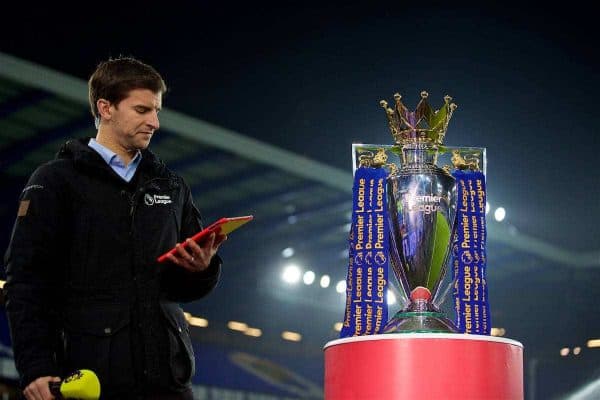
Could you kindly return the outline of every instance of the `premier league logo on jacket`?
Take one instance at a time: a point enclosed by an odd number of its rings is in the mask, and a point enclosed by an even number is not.
[[[172,203],[171,197],[169,195],[165,195],[151,194],[146,193],[144,197],[144,203],[148,206],[150,206],[162,204],[168,204]]]

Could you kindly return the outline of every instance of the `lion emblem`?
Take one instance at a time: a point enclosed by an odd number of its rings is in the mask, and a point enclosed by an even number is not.
[[[375,154],[369,151],[359,156],[359,164],[360,166],[377,168],[382,166],[386,164],[388,157],[384,148],[379,148]]]
[[[474,156],[469,157],[467,156],[464,157],[461,155],[459,150],[453,150],[452,154],[451,161],[455,168],[460,170],[464,170],[468,169],[474,171],[479,170],[479,159]]]

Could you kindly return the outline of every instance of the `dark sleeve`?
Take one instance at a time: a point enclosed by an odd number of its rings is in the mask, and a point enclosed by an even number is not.
[[[162,284],[168,300],[179,302],[189,302],[203,297],[211,291],[216,285],[219,278],[222,262],[220,256],[214,255],[208,268],[201,272],[190,272],[178,266],[173,265],[169,265],[164,270],[162,277]],[[184,198],[180,238],[186,239],[192,236],[203,228],[202,226],[200,213],[193,203],[193,199],[189,188],[182,180],[183,194]]]
[[[30,178],[19,199],[17,217],[12,233],[10,243],[5,255],[6,274],[7,280],[5,287],[6,297],[6,309],[10,330],[16,367],[21,377],[21,384],[25,386],[37,378],[43,376],[58,376],[59,372],[56,360],[56,347],[58,335],[56,311],[56,303],[59,292],[60,277],[56,269],[60,264],[57,256],[65,237],[62,228],[66,220],[62,214],[63,206],[58,189],[60,185],[53,176],[57,174],[51,166],[46,165],[37,169]]]

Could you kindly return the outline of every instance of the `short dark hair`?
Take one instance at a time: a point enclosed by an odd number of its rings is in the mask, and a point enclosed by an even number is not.
[[[153,67],[142,62],[130,56],[126,57],[122,56],[117,58],[111,58],[100,63],[89,79],[88,85],[89,91],[88,96],[92,114],[95,119],[99,117],[97,106],[98,99],[106,99],[112,103],[117,104],[126,97],[131,90],[138,89],[148,89],[156,93],[164,94],[167,90],[166,84],[161,76]]]

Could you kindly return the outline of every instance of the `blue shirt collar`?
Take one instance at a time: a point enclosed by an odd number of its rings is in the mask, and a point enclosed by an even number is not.
[[[116,153],[99,143],[93,138],[91,138],[88,144],[89,146],[98,152],[100,156],[104,159],[107,164],[111,165],[116,165],[124,167],[124,162]],[[138,149],[136,153],[129,165],[133,164],[137,165],[141,159],[141,151]]]
[[[92,137],[87,145],[95,150],[114,171],[126,181],[129,182],[135,173],[142,157],[140,149],[126,167],[123,160],[116,153],[99,143]]]

